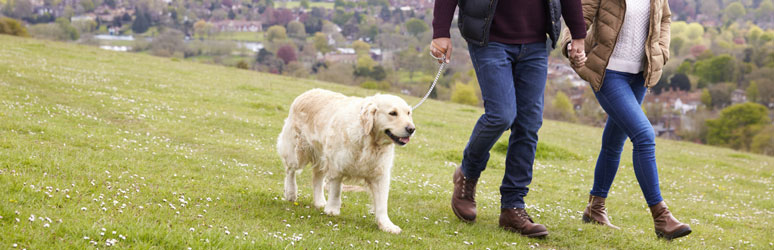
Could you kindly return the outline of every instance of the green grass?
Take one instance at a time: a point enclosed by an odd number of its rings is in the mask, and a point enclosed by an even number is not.
[[[621,168],[607,203],[612,222],[623,229],[619,231],[580,222],[581,212],[586,203],[602,129],[546,120],[540,134],[540,143],[531,190],[526,199],[532,216],[551,230],[547,239],[528,239],[498,229],[499,185],[503,173],[504,151],[499,145],[493,152],[487,171],[483,173],[478,192],[479,217],[475,224],[460,223],[450,210],[451,174],[481,109],[430,100],[414,113],[418,133],[409,145],[397,149],[388,214],[404,233],[393,235],[380,232],[368,211],[369,197],[363,192],[344,192],[342,216],[332,218],[311,207],[310,170],[299,175],[300,199],[297,205],[282,200],[283,168],[273,146],[293,97],[308,89],[319,87],[359,96],[370,95],[373,91],[320,82],[136,54],[112,52],[79,45],[0,36],[0,244],[0,248],[55,249],[104,248],[107,239],[117,239],[117,248],[207,249],[274,249],[296,247],[304,249],[377,248],[454,249],[521,249],[529,247],[572,249],[754,248],[771,250],[774,218],[774,158],[683,142],[656,140],[662,193],[676,217],[692,225],[692,235],[672,242],[655,239],[652,221],[631,168],[631,147],[627,142]],[[404,96],[412,105],[419,99]]]
[[[207,39],[218,40],[243,41],[248,42],[262,42],[264,38],[264,32],[218,32],[212,36]]]
[[[273,3],[275,8],[279,7],[282,8],[282,7],[291,9],[300,7],[300,1],[288,1],[286,2],[282,1],[278,1]],[[310,1],[309,3],[309,7],[312,8],[319,7],[329,9],[333,9],[334,7],[334,3],[332,2],[318,2]]]

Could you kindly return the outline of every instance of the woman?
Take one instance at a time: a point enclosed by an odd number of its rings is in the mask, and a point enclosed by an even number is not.
[[[564,55],[570,57],[571,65],[579,76],[590,83],[600,104],[609,116],[602,137],[602,146],[595,168],[593,187],[590,192],[589,202],[582,217],[585,222],[592,222],[618,229],[607,218],[605,201],[619,165],[621,152],[626,138],[631,138],[633,145],[633,166],[635,174],[653,217],[657,236],[661,238],[672,239],[688,235],[691,231],[689,226],[680,222],[672,216],[661,196],[659,186],[655,156],[655,136],[653,128],[641,108],[641,103],[648,87],[654,86],[661,76],[663,67],[669,56],[671,14],[667,0],[582,0],[583,10],[588,35],[585,41],[585,53],[578,51],[568,55],[567,50],[563,50]],[[569,48],[569,31],[565,29],[565,40],[561,44]]]

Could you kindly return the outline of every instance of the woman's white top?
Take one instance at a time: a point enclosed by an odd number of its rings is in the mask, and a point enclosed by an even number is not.
[[[618,35],[617,41],[607,67],[607,69],[621,72],[632,73],[638,73],[643,71],[645,58],[645,45],[648,34],[649,21],[650,17],[650,0],[626,0],[626,8],[624,20],[622,27]]]

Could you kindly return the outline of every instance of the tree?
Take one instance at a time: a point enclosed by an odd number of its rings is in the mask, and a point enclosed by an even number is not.
[[[151,51],[154,55],[167,57],[174,56],[178,52],[182,53],[185,47],[183,40],[183,32],[173,29],[165,29],[162,33],[154,38],[151,43]]]
[[[355,51],[358,55],[369,55],[371,46],[367,43],[360,40],[357,40],[352,43],[352,46]]]
[[[291,37],[299,39],[305,39],[307,34],[305,28],[304,24],[298,21],[292,21],[288,23],[287,30],[288,35]]]
[[[693,22],[695,23],[690,23],[686,28],[685,34],[686,36],[689,40],[693,40],[698,39],[704,36],[704,28],[701,24],[697,23]]]
[[[323,23],[323,19],[325,15],[324,11],[320,8],[315,7],[311,9],[313,10],[307,15],[305,19],[303,19],[303,23],[305,27],[305,31],[310,34],[314,34],[314,33],[322,31]]]
[[[80,3],[86,13],[91,12],[94,10],[95,6],[94,2],[91,0],[81,0]]]
[[[296,49],[291,45],[282,45],[277,51],[277,58],[281,59],[285,64],[287,64],[293,61],[297,61],[297,56]]]
[[[236,13],[232,10],[234,9],[229,9],[228,15],[228,19],[233,20],[236,18]]]
[[[759,102],[760,100],[760,95],[757,83],[755,81],[751,81],[749,85],[746,90],[746,96],[748,101],[755,102]]]
[[[706,89],[703,89],[700,98],[701,101],[706,107],[711,108],[712,106],[712,97],[708,89],[704,88]]]
[[[219,8],[212,11],[211,16],[211,21],[222,21],[228,18],[228,12],[223,9]]]
[[[764,128],[753,137],[751,142],[750,149],[752,152],[769,155],[774,155],[774,126],[769,125]]]
[[[321,32],[316,32],[313,38],[313,40],[314,46],[316,50],[323,54],[325,54],[331,51],[331,49],[328,42],[328,38],[325,34]]]
[[[29,17],[33,14],[34,8],[30,0],[16,0],[14,1],[13,10],[13,17],[21,19],[24,19]]]
[[[673,89],[678,90],[689,91],[691,88],[691,84],[690,80],[686,74],[680,73],[675,73],[670,79],[670,85]]]
[[[552,106],[557,115],[554,118],[564,121],[568,121],[573,122],[577,121],[577,117],[576,117],[574,108],[568,96],[562,91],[558,91],[552,102]]]
[[[61,28],[68,36],[70,40],[78,40],[80,36],[80,35],[77,29],[72,25],[68,19],[62,18],[61,17],[56,20],[56,22]]]
[[[746,11],[743,5],[739,2],[733,2],[726,7],[723,12],[723,16],[724,22],[728,23],[733,22],[742,17],[746,15]]]
[[[756,19],[761,22],[767,21],[771,21],[773,16],[774,16],[774,5],[771,0],[766,0],[762,2],[759,5],[758,9],[755,11]]]
[[[672,56],[675,57],[679,56],[681,50],[685,44],[685,39],[679,36],[673,36],[671,39],[670,48],[672,52]]]
[[[452,91],[451,97],[451,101],[457,103],[471,105],[478,105],[479,100],[475,92],[475,87],[471,84],[465,84],[457,82],[454,87]]]
[[[710,83],[725,82],[734,80],[736,71],[736,60],[730,54],[724,54],[722,55],[716,56],[709,59],[701,60],[696,62],[694,72],[695,70],[696,75],[700,77],[700,80],[706,83]]]
[[[194,32],[199,38],[200,39],[204,39],[205,36],[209,36],[212,30],[212,24],[202,19],[201,19],[194,23]]]
[[[135,8],[135,19],[132,24],[132,30],[135,34],[139,34],[144,33],[150,28],[150,22],[149,15],[147,14],[139,8]]]
[[[427,24],[423,21],[416,18],[410,18],[405,24],[407,30],[411,35],[416,36],[417,36],[428,30],[428,28]]]
[[[712,103],[712,107],[718,108],[722,108],[727,106],[727,105],[731,104],[731,95],[735,88],[735,84],[727,83],[722,84],[717,84],[709,87],[709,92],[711,96]]]
[[[305,9],[309,9],[310,5],[309,0],[301,0],[300,4],[301,8]]]
[[[277,25],[274,25],[269,28],[266,34],[266,40],[270,42],[286,39],[287,37],[287,33],[285,28],[281,26]]]
[[[693,66],[690,61],[683,61],[678,67],[676,73],[688,74],[691,73]]]
[[[17,20],[10,18],[9,18],[4,17],[0,18],[0,34],[5,34],[24,37],[28,37],[29,36],[26,28]]]
[[[733,105],[721,111],[720,116],[716,119],[705,121],[708,129],[706,140],[708,144],[715,145],[729,146],[735,149],[749,149],[753,136],[759,132],[769,122],[768,111],[765,106],[755,103],[746,103]]]

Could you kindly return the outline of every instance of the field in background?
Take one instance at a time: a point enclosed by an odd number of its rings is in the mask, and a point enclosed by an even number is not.
[[[273,3],[275,7],[282,7],[291,9],[294,8],[300,7],[301,3],[300,1],[286,1],[288,2],[281,1],[277,1]],[[333,9],[334,7],[334,3],[332,2],[318,2],[311,1],[309,2],[309,6],[310,8],[321,7],[319,8]]]
[[[612,222],[623,229],[619,231],[582,223],[580,217],[588,196],[602,129],[546,120],[541,132],[534,178],[527,200],[530,214],[551,231],[545,240],[527,239],[498,229],[499,185],[503,170],[505,137],[493,149],[491,161],[479,184],[479,221],[473,225],[459,222],[450,210],[451,176],[471,129],[482,110],[478,108],[430,100],[413,114],[419,131],[408,146],[397,149],[389,209],[392,220],[404,230],[400,236],[380,232],[368,211],[369,197],[363,192],[344,192],[342,216],[332,218],[311,207],[310,171],[300,175],[300,200],[296,205],[282,200],[283,168],[273,146],[293,97],[311,88],[324,88],[362,97],[376,92],[345,86],[137,54],[103,51],[98,48],[0,35],[0,217],[0,247],[26,249],[104,248],[108,243],[120,248],[271,248],[299,247],[304,249],[381,248],[457,249],[514,248],[641,248],[645,249],[684,248],[772,248],[774,225],[774,158],[701,145],[656,139],[662,192],[676,218],[692,225],[693,235],[671,242],[656,239],[650,216],[632,170],[631,145],[627,143],[620,170],[608,201]],[[418,98],[402,96],[412,105]]]

